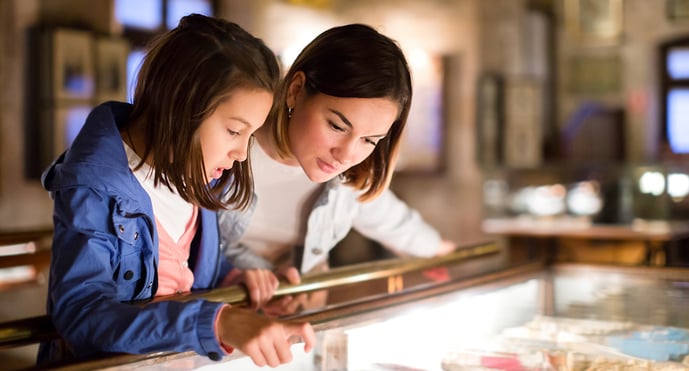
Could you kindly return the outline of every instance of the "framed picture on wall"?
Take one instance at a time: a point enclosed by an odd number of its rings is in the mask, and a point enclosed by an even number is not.
[[[567,78],[566,83],[568,92],[574,94],[600,95],[611,94],[619,94],[622,84],[621,80],[622,64],[620,57],[616,54],[598,55],[577,55],[572,57],[567,61],[566,68]]]
[[[543,161],[543,90],[542,85],[536,80],[528,78],[511,78],[506,82],[504,95],[505,103],[504,156],[504,163],[507,167],[518,168],[534,168],[542,165]]]
[[[674,20],[689,20],[689,0],[667,0],[667,14],[669,19]]]
[[[578,43],[586,46],[613,45],[617,44],[620,40],[622,34],[623,0],[565,0],[565,19],[566,29],[571,38]]]
[[[52,145],[54,158],[58,156],[70,146],[85,123],[86,119],[92,108],[90,105],[69,105],[71,106],[58,107],[53,110],[53,141]]]
[[[82,30],[58,28],[49,32],[48,35],[52,57],[46,60],[52,72],[52,87],[51,91],[53,100],[59,101],[68,100],[89,100],[93,98],[95,81],[94,70],[93,36],[91,32]]]
[[[504,86],[504,80],[501,75],[492,73],[485,73],[479,79],[477,86],[477,125],[476,129],[477,137],[477,160],[480,165],[488,167],[501,165],[503,161],[504,119],[504,104],[503,100]]]
[[[129,42],[125,39],[121,38],[107,37],[98,37],[95,42],[96,54],[96,92],[95,97],[96,103],[112,100],[125,101],[127,97],[127,58],[130,48]]]

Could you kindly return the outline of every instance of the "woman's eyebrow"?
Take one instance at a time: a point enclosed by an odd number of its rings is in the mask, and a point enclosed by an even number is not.
[[[353,129],[353,125],[351,123],[344,114],[334,109],[329,109],[329,111],[337,115],[342,121],[345,124],[351,129]],[[388,134],[386,133],[382,134],[365,136],[367,137],[365,138],[380,138],[384,137]]]
[[[334,109],[329,109],[329,111],[330,111],[338,116],[348,127],[353,128],[353,126],[346,116],[342,113]]]

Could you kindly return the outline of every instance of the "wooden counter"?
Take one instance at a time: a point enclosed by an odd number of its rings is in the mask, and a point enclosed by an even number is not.
[[[523,253],[532,254],[535,250],[544,249],[547,256],[552,260],[579,261],[593,262],[664,266],[669,263],[676,266],[682,259],[683,247],[689,240],[689,222],[677,222],[636,220],[629,225],[593,224],[586,219],[561,217],[544,219],[521,218],[486,219],[482,224],[483,233],[507,238],[510,246],[516,254]]]

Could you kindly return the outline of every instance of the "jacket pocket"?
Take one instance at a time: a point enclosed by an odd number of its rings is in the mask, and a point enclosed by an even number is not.
[[[141,224],[144,221],[139,218],[131,218],[116,216],[113,218],[114,228],[117,236],[118,252],[115,266],[113,279],[116,283],[118,294],[118,300],[123,301],[129,301],[139,296],[146,287],[146,268],[143,238]]]

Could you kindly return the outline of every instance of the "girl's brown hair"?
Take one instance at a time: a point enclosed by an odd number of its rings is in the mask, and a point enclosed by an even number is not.
[[[384,138],[379,141],[371,155],[363,161],[347,170],[342,175],[344,182],[363,192],[358,199],[363,201],[375,198],[388,187],[392,177],[399,150],[401,137],[406,125],[412,97],[412,89],[410,71],[403,52],[394,41],[369,26],[361,24],[350,24],[329,29],[321,34],[305,47],[293,63],[282,82],[276,97],[276,103],[268,117],[268,121],[280,155],[288,158],[291,154],[288,133],[289,120],[285,103],[290,82],[297,72],[302,71],[306,77],[305,90],[308,97],[320,93],[336,97],[359,98],[388,98],[399,104],[399,115]]]
[[[151,158],[153,162],[154,183],[174,187],[182,198],[207,209],[216,210],[230,206],[243,209],[249,204],[253,195],[253,182],[249,160],[235,163],[231,170],[225,171],[221,178],[209,185],[206,181],[204,162],[197,130],[201,123],[212,114],[220,103],[229,98],[236,89],[262,89],[274,94],[279,80],[279,69],[275,55],[260,39],[254,37],[236,24],[221,19],[194,14],[182,18],[177,27],[153,41],[140,69],[133,99],[133,108],[131,120],[143,123],[145,132],[145,145],[141,159]],[[222,203],[223,195],[227,202]]]

